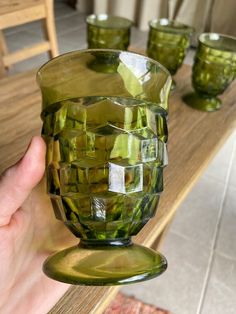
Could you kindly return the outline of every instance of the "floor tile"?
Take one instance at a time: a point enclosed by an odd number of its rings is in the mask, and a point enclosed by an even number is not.
[[[10,76],[11,74],[23,72],[28,70],[35,69],[40,67],[46,62],[49,60],[49,55],[48,57],[47,53],[43,53],[45,54],[41,54],[34,57],[18,63],[14,65],[10,68],[9,72]]]
[[[82,27],[81,27],[79,31],[75,30],[74,31],[70,31],[69,33],[58,36],[58,40],[60,53],[64,53],[73,50],[80,49],[84,49],[87,47],[86,30],[86,26]]]
[[[42,32],[41,35],[34,35],[30,32],[25,30],[20,30],[20,31],[13,33],[10,34],[5,37],[6,38],[7,46],[10,52],[13,52],[19,49],[23,49],[24,47],[28,47],[41,42],[43,39]],[[11,74],[29,70],[36,68],[38,68],[43,64],[49,60],[49,57],[47,53],[43,53],[43,54],[38,55],[21,62],[17,63],[10,67],[9,74]]]
[[[54,9],[55,17],[56,19],[60,19],[60,18],[64,17],[68,16],[67,17],[71,16],[78,13],[77,12],[77,11],[71,7],[65,4],[64,5],[62,4],[55,4]]]
[[[236,259],[236,237],[235,239],[236,231],[236,187],[230,186],[227,191],[223,210],[222,219],[221,221],[216,248],[217,251],[223,254],[232,258]]]
[[[41,21],[36,21],[34,22],[29,24],[25,24],[24,26],[24,30],[25,30],[33,35],[39,36],[40,38],[44,38],[44,29],[43,22]]]
[[[233,161],[233,163],[230,174],[229,185],[235,187],[236,189],[236,154]]]
[[[140,31],[138,28],[134,27],[131,30],[131,38],[130,45],[138,49],[146,50],[147,43],[148,33],[147,31]]]
[[[224,184],[220,182],[213,178],[202,176],[193,188],[179,208],[177,212],[173,222],[171,226],[171,230],[175,232],[193,240],[196,245],[200,244],[209,248],[212,246],[212,242],[215,232],[222,199],[223,198]]]
[[[6,41],[9,51],[15,51],[22,48],[36,44],[43,40],[43,38],[42,33],[37,36],[32,34],[31,32],[25,30],[21,30],[19,31],[14,33],[8,34],[10,35],[5,36]]]
[[[7,36],[21,31],[26,31],[24,30],[30,29],[31,31],[32,27],[34,29],[38,29],[40,31],[41,26],[41,22],[39,21],[35,21],[33,22],[32,22],[25,24],[20,25],[13,27],[8,28],[4,30],[4,34]]]
[[[171,231],[167,235],[161,251],[166,257],[168,261],[168,269],[164,274],[157,278],[146,282],[133,285],[122,288],[123,292],[129,295],[134,295],[138,298],[148,303],[156,305],[167,309],[176,314],[195,314],[198,304],[203,283],[209,256],[209,250],[199,244],[197,244],[189,238],[185,238]]]
[[[58,7],[57,8],[61,7],[65,7],[66,5],[66,1],[64,0],[54,0],[54,7]]]
[[[236,147],[235,148],[234,153],[232,165],[230,173],[229,182],[229,186],[231,186],[236,187]],[[236,139],[235,141],[235,146],[236,146]]]
[[[192,48],[190,49],[189,49],[187,53],[183,63],[190,65],[192,65],[194,61],[194,57],[196,52],[196,49]]]
[[[206,171],[206,175],[210,176],[224,183],[227,177],[227,172],[229,167],[229,163],[231,159],[233,151],[235,140],[236,142],[236,132],[233,132],[231,135],[214,158],[210,164]]]
[[[85,25],[85,20],[86,16],[84,14],[80,14],[78,13],[74,15],[73,15],[68,18],[69,17],[64,17],[60,19],[56,20],[56,30],[58,35],[62,35],[63,34],[71,32],[69,31],[77,30],[79,34],[80,27]]]
[[[212,270],[202,309],[201,314],[236,314],[236,260],[230,259],[226,257],[219,254],[215,254]]]

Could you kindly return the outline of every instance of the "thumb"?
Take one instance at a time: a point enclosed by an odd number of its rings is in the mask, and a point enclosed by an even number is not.
[[[36,135],[31,141],[27,151],[22,159],[17,163],[13,166],[7,169],[2,175],[0,181],[0,226],[7,225],[10,221],[11,217],[22,204],[28,196],[33,188],[38,184],[42,177],[45,169],[45,150],[46,152],[45,144],[42,138]]]

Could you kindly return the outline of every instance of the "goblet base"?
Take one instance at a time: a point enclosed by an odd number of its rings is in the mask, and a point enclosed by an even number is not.
[[[102,286],[107,285],[121,285],[143,281],[156,277],[165,271],[167,267],[167,262],[164,256],[153,250],[137,244],[132,244],[129,240],[128,245],[117,245],[115,240],[111,245],[97,246],[84,245],[83,242],[76,246],[74,246],[59,252],[51,256],[44,262],[43,269],[44,273],[49,277],[58,281],[64,282],[69,284],[82,285]],[[96,241],[97,244],[102,241]]]
[[[196,93],[192,93],[185,95],[183,98],[184,102],[189,106],[195,109],[211,112],[220,109],[221,105],[221,101],[219,98],[215,97],[208,97],[200,95]]]

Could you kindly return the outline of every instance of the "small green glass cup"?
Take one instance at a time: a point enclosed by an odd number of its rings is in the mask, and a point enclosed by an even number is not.
[[[207,111],[214,111],[220,109],[221,105],[221,101],[217,96],[223,93],[236,76],[236,38],[233,37],[215,33],[204,33],[199,36],[199,42],[196,53],[192,73],[192,83],[195,93],[191,93],[184,96],[183,99],[188,105],[196,109]]]
[[[79,245],[64,250],[53,255],[46,260],[43,267],[44,272],[53,279],[73,284],[88,285],[118,285],[146,280],[160,275],[167,267],[167,261],[161,254],[143,246],[132,243],[131,236],[136,235],[155,214],[160,196],[163,189],[163,170],[167,163],[167,151],[166,146],[168,133],[167,122],[168,96],[171,84],[171,76],[164,67],[152,59],[133,53],[115,50],[98,50],[74,51],[53,59],[40,68],[36,77],[41,89],[43,102],[42,115],[43,125],[42,134],[47,145],[46,165],[47,189],[55,214],[75,236],[81,239]],[[95,61],[105,58],[106,54],[108,69],[116,62],[112,73],[91,67]]]
[[[87,41],[89,49],[110,49],[127,50],[130,42],[130,38],[132,22],[131,20],[122,17],[116,16],[112,16],[105,14],[101,14],[97,15],[93,14],[88,16],[86,20],[87,24]]]
[[[190,45],[190,41],[191,35],[194,31],[192,27],[178,22],[174,20],[171,20],[164,18],[160,19],[154,19],[149,22],[149,34],[147,46],[147,55],[155,60],[159,62],[168,69],[171,75],[175,75],[178,70],[182,64],[187,51],[187,49]],[[172,85],[171,89],[174,89],[176,85],[175,81],[172,78]]]

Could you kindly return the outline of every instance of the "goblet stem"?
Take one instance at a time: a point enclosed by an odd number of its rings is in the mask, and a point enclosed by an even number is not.
[[[98,247],[100,247],[98,248],[111,246],[118,247],[126,247],[132,245],[131,237],[127,237],[129,238],[113,239],[100,240],[96,239],[81,239],[79,245],[79,247],[84,248],[86,248],[91,249],[89,248],[95,249]]]

